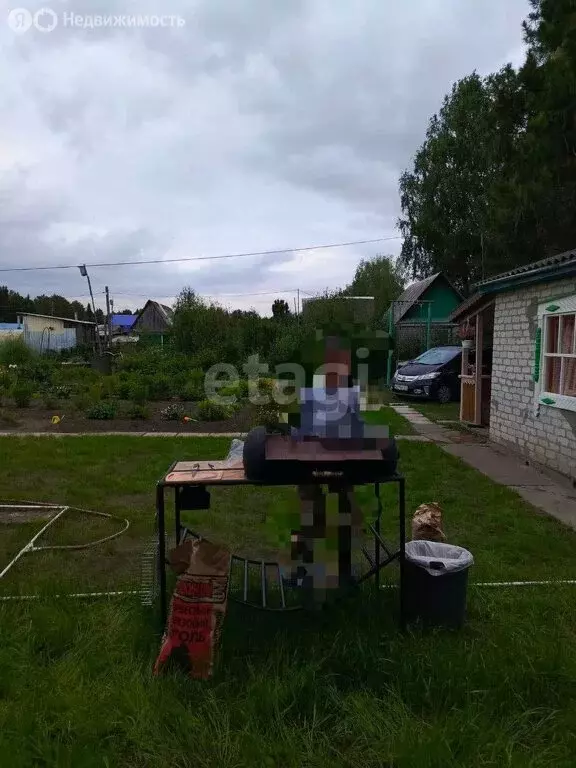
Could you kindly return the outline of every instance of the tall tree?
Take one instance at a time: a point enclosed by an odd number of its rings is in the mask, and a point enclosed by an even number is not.
[[[483,79],[475,73],[455,84],[450,95],[446,97],[440,112],[431,119],[424,144],[416,154],[413,171],[402,174],[400,182],[402,215],[398,223],[404,238],[400,261],[416,279],[441,270],[467,294],[471,282],[489,274],[495,262],[501,264],[504,253],[498,238],[493,238],[493,208],[498,195],[498,186],[504,178],[514,153],[514,136],[523,118],[516,73],[510,66],[495,75]]]
[[[416,155],[413,169],[404,173],[400,181],[402,215],[398,223],[404,237],[402,261],[416,278],[442,270],[465,292],[478,279],[576,246],[576,12],[574,0],[530,0],[533,9],[523,27],[528,48],[526,61],[517,73],[510,66],[484,79],[475,74],[457,83],[437,116],[432,117],[425,142]]]
[[[371,259],[364,259],[359,263],[352,281],[343,291],[343,295],[356,296],[371,296],[375,299],[374,303],[377,312],[381,314],[402,291],[404,282],[402,268],[399,262],[391,256],[379,255]]]
[[[272,314],[274,318],[280,318],[288,316],[290,313],[290,309],[287,301],[280,299],[276,299],[272,305]]]

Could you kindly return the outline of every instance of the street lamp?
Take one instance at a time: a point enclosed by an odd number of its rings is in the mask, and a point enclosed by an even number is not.
[[[101,349],[100,336],[98,330],[98,328],[94,298],[92,290],[90,278],[87,270],[86,265],[79,265],[80,273],[82,277],[86,277],[87,279],[92,306],[96,332],[96,342],[99,354],[103,351]]]

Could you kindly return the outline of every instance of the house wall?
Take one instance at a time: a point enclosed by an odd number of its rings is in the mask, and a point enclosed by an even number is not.
[[[41,317],[36,317],[25,315],[23,317],[23,323],[27,331],[32,332],[42,332],[45,328],[49,327],[53,328],[53,333],[62,333],[65,328],[64,322],[53,318]]]
[[[132,328],[132,332],[140,332],[144,331],[151,332],[160,332],[164,333],[168,330],[168,326],[164,318],[157,310],[155,306],[152,304],[144,308],[143,312],[135,323]]]
[[[525,288],[512,292],[497,295],[495,303],[492,390],[490,421],[490,436],[493,441],[515,448],[534,461],[576,479],[576,413],[540,405],[538,411],[535,404],[533,375],[538,305],[552,298],[576,294],[576,280],[568,279]]]

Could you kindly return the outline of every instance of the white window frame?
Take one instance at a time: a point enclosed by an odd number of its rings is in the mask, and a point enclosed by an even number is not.
[[[539,374],[538,380],[535,384],[535,400],[538,407],[543,406],[576,412],[576,397],[547,392],[545,388],[546,376],[546,359],[551,357],[576,359],[576,319],[572,353],[564,353],[560,352],[552,353],[546,351],[547,335],[547,319],[553,317],[559,317],[558,341],[561,345],[563,316],[576,315],[576,295],[567,297],[548,300],[538,306],[538,323],[541,341],[540,347]],[[561,361],[560,382],[563,382],[564,366]]]

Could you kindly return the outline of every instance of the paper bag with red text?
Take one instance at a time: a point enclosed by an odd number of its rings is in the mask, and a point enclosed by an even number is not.
[[[172,550],[169,556],[170,564],[178,575],[165,633],[153,673],[157,674],[172,656],[187,669],[191,677],[205,679],[211,676],[227,605],[228,588],[231,554],[226,548],[211,543],[205,539],[190,539]]]

